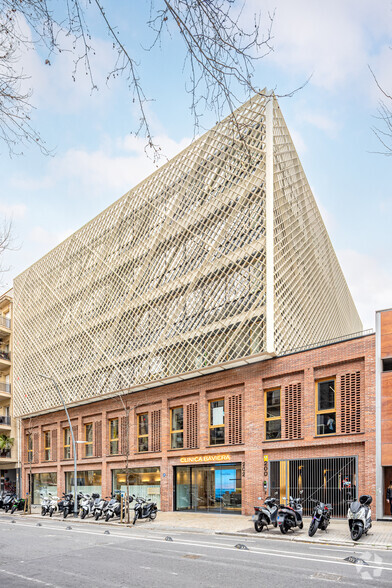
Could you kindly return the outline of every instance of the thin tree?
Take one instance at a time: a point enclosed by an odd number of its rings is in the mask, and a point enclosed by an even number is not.
[[[129,420],[130,408],[127,402],[126,404],[120,394],[119,398],[122,404],[124,410],[125,416],[125,447],[122,446],[122,451],[126,450],[125,451],[126,465],[125,463],[126,485],[126,492],[125,509],[126,521],[128,525],[130,522],[129,499],[129,455],[130,451],[129,432]],[[123,443],[123,437],[120,442]]]
[[[149,99],[146,95],[142,74],[142,65],[137,62],[135,48],[122,40],[120,29],[113,21],[109,8],[105,8],[103,0],[67,0],[60,4],[54,0],[0,0],[0,140],[6,143],[11,154],[19,152],[22,145],[35,142],[44,153],[49,153],[44,140],[31,123],[32,89],[27,89],[29,72],[25,72],[20,66],[23,50],[46,47],[45,64],[50,65],[54,55],[69,49],[71,39],[74,65],[71,74],[74,80],[79,69],[83,68],[90,81],[92,91],[97,89],[92,61],[94,50],[93,37],[98,16],[104,26],[112,44],[113,54],[113,65],[107,73],[107,83],[121,75],[127,85],[133,106],[137,108],[139,121],[133,132],[145,138],[147,151],[154,158],[159,157],[160,150],[154,139],[146,106]],[[194,118],[195,134],[199,131],[201,117],[206,110],[214,111],[218,121],[224,113],[233,112],[237,105],[252,93],[261,93],[254,80],[255,63],[271,51],[271,30],[274,16],[268,15],[264,22],[258,14],[246,22],[243,12],[243,4],[236,0],[150,0],[149,17],[145,26],[152,31],[152,43],[144,49],[150,52],[177,37],[182,43],[184,66],[181,73],[185,76],[185,88],[190,98],[190,105]]]
[[[392,156],[392,95],[387,92],[381,85],[371,68],[369,67],[371,73],[376,84],[382,95],[382,97],[379,101],[378,109],[375,118],[378,122],[371,128],[382,146],[382,150],[380,153],[387,156]]]

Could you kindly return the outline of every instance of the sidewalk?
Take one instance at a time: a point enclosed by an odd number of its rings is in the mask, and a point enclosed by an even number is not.
[[[152,522],[148,520],[137,521],[137,527],[146,530],[150,529],[163,532],[184,531],[236,536],[241,537],[250,537],[260,539],[273,539],[283,541],[291,541],[350,546],[354,546],[358,544],[392,550],[392,521],[373,521],[372,529],[357,542],[351,540],[347,521],[343,519],[332,519],[327,532],[318,531],[314,537],[310,538],[307,532],[311,518],[304,518],[304,530],[297,529],[283,536],[278,528],[272,528],[268,531],[256,533],[250,516],[240,515],[225,515],[202,513],[168,512],[159,512],[156,520]],[[64,522],[70,524],[78,523],[82,524],[91,523],[98,525],[119,527],[123,525],[117,520],[107,523],[103,520],[95,521],[90,517],[84,520],[74,518],[70,515]],[[25,516],[36,519],[45,520],[38,512],[27,515],[16,513],[12,516]],[[57,514],[51,520],[64,521],[62,517]]]

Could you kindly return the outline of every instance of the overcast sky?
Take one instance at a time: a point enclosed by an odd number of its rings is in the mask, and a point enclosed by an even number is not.
[[[273,53],[258,62],[255,84],[259,87],[273,88],[281,96],[300,86],[311,76],[309,83],[292,97],[280,98],[280,104],[365,328],[374,328],[374,310],[392,307],[392,220],[391,175],[392,159],[375,153],[381,149],[372,131],[380,95],[369,71],[370,65],[386,89],[392,94],[392,0],[267,0],[247,0],[243,16],[251,25],[254,12],[262,8],[266,24],[268,11],[275,12],[273,31]],[[4,264],[11,268],[3,277],[3,291],[12,286],[12,279],[154,170],[154,164],[144,156],[144,142],[128,134],[136,127],[135,114],[124,84],[120,79],[106,88],[105,77],[111,58],[111,44],[93,13],[97,25],[92,42],[96,50],[95,70],[99,91],[92,94],[84,72],[80,72],[76,82],[72,81],[72,55],[66,52],[51,58],[51,66],[45,65],[46,54],[31,51],[23,56],[23,71],[31,76],[30,85],[34,88],[32,120],[56,154],[48,158],[32,147],[24,150],[24,156],[10,159],[5,148],[0,145],[0,213],[12,218],[17,250],[5,254]],[[148,54],[142,50],[151,37],[145,25],[148,14],[144,3],[137,0],[106,0],[106,10],[140,63],[139,72],[146,95],[155,99],[147,105],[153,129],[165,153],[170,157],[189,144],[194,132],[182,70],[181,46],[174,36]],[[206,113],[203,123],[207,129],[215,123],[212,113]]]

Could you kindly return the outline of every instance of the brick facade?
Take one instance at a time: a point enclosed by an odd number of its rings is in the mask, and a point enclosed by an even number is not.
[[[375,494],[375,336],[369,335],[237,368],[123,396],[123,400],[129,408],[129,468],[160,466],[161,483],[161,510],[173,510],[173,466],[183,465],[180,458],[203,455],[230,454],[230,463],[241,463],[243,514],[250,514],[259,497],[264,498],[266,494],[263,485],[265,479],[264,456],[269,460],[353,456],[358,456],[358,488],[360,493]],[[76,438],[84,440],[84,424],[93,423],[94,436],[92,457],[83,457],[84,445],[77,445],[79,470],[102,470],[102,496],[110,495],[112,488],[111,470],[125,468],[125,455],[109,456],[109,419],[119,418],[119,452],[125,452],[127,426],[124,408],[119,396],[108,399],[88,403],[69,409],[73,426],[77,431]],[[73,470],[72,450],[71,459],[63,460],[63,430],[68,424],[63,410],[22,420],[23,468],[23,491],[27,490],[27,476],[31,468],[31,473],[57,472],[58,495],[65,490],[65,472]],[[336,410],[336,435],[316,436],[316,381],[325,378],[335,378]],[[265,420],[264,391],[279,387],[281,391],[282,439],[265,441]],[[223,398],[225,403],[225,445],[209,446],[209,424],[208,401]],[[170,408],[184,406],[184,449],[170,449]],[[144,413],[149,414],[149,452],[137,453],[137,416]],[[44,462],[44,431],[52,431],[51,461]],[[27,432],[33,435],[33,458],[31,466],[27,462]],[[353,403],[348,395],[350,386],[353,386]],[[350,429],[349,423],[353,418],[357,424]]]

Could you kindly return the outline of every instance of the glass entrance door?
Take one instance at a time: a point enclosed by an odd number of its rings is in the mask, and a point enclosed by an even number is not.
[[[201,512],[241,512],[241,469],[240,464],[224,464],[226,465],[206,466],[181,466],[175,468],[175,510],[191,510]]]

